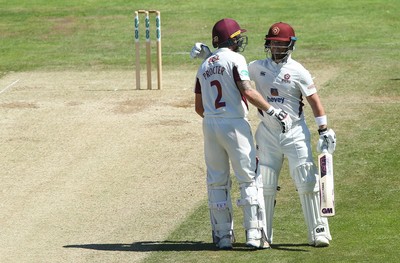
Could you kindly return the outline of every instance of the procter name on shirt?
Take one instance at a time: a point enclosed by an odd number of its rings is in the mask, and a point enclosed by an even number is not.
[[[213,66],[215,67],[211,67],[204,72],[203,75],[204,79],[206,79],[211,76],[217,74],[223,75],[224,71],[225,73],[225,68],[221,66]]]

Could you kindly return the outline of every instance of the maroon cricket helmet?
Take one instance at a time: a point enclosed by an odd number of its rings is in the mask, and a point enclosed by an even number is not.
[[[224,18],[216,23],[213,28],[212,31],[212,43],[214,48],[221,47],[227,47],[233,44],[232,40],[236,37],[247,30],[240,28],[239,24],[234,20],[229,18]]]
[[[280,22],[272,25],[269,29],[268,33],[265,38],[265,40],[272,41],[285,41],[287,42],[296,41],[295,33],[293,28],[288,24],[286,23]]]

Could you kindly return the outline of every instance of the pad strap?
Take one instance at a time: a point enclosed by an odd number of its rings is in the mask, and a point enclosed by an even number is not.
[[[244,224],[244,228],[247,229],[262,229],[263,227],[263,223],[258,220],[256,220],[254,221],[245,222]]]
[[[228,208],[227,206],[227,202],[225,201],[221,202],[209,203],[209,208],[215,210],[224,210]]]
[[[213,224],[212,227],[214,231],[221,231],[232,230],[231,227],[232,229],[232,224],[230,223],[223,223],[219,224]]]
[[[237,200],[237,206],[241,207],[242,206],[254,205],[258,205],[259,203],[257,198],[249,197],[246,198]]]

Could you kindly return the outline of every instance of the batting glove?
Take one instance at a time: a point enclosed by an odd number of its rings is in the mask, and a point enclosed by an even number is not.
[[[193,47],[190,54],[191,58],[195,59],[196,58],[204,59],[208,58],[211,54],[211,52],[208,46],[202,43],[198,42],[193,46]]]
[[[336,146],[336,136],[335,132],[331,129],[324,128],[326,129],[319,129],[318,131],[320,136],[317,145],[317,152],[321,152],[326,149],[331,155],[335,150]]]
[[[275,117],[275,121],[276,119],[280,125],[282,129],[282,133],[286,133],[287,132],[291,129],[292,125],[292,120],[289,114],[284,111],[281,109],[276,109],[271,106],[267,113],[268,114]]]

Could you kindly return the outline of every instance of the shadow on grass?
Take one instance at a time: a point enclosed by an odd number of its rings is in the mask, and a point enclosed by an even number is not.
[[[220,250],[212,243],[208,243],[193,241],[143,241],[139,242],[135,242],[131,244],[88,244],[66,245],[62,247],[67,248],[76,248],[96,250],[111,251],[126,251],[139,252],[162,251],[215,251]],[[296,251],[307,252],[308,250],[299,247],[308,247],[308,244],[273,244],[272,248],[277,250]],[[234,243],[233,251],[257,251],[247,247],[242,243]]]
[[[140,242],[135,242],[131,244],[89,244],[71,245],[67,245],[63,248],[77,248],[97,250],[114,251],[132,251],[136,252],[159,251],[197,251],[218,250],[213,243],[209,243],[190,241],[144,241]]]
[[[272,249],[288,251],[299,252],[307,252],[310,250],[306,249],[310,247],[308,244],[304,243],[305,244],[272,244],[271,247]]]

